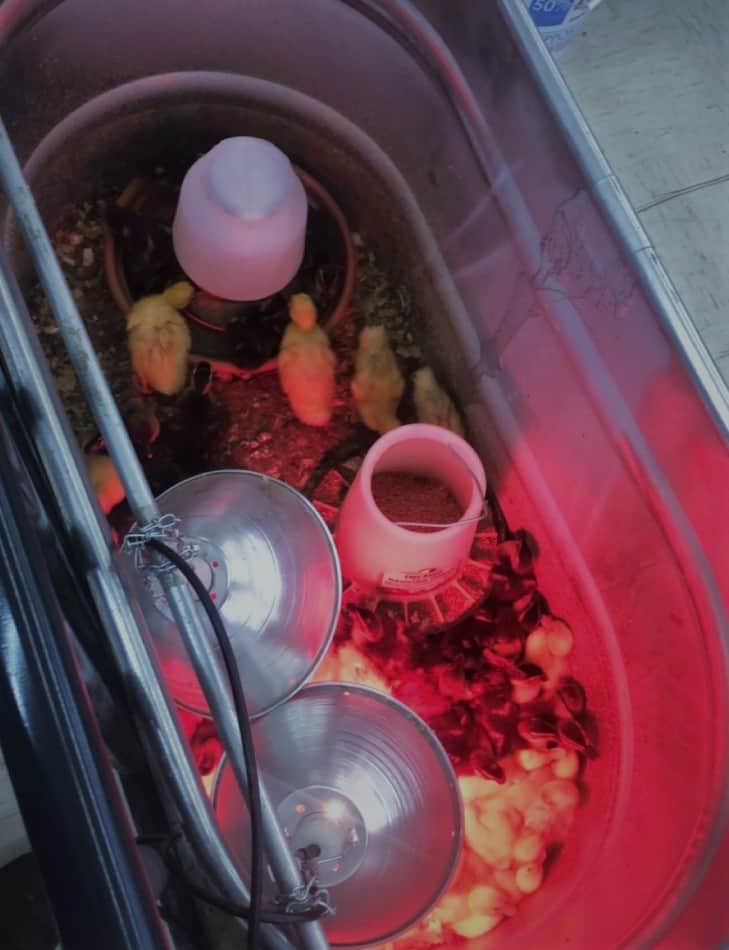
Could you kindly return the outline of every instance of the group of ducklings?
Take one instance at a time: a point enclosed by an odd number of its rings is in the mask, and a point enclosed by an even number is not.
[[[284,334],[278,356],[278,371],[281,385],[297,418],[304,423],[313,426],[324,426],[330,423],[334,401],[334,378],[336,361],[326,331],[318,324],[316,309],[311,298],[305,294],[296,294],[290,299],[289,310],[291,321]],[[351,392],[361,420],[366,427],[381,435],[401,425],[397,412],[406,387],[406,382],[387,337],[385,326],[366,326],[361,330],[354,362],[355,372],[351,382]],[[419,421],[446,427],[463,436],[463,426],[457,410],[451,399],[438,383],[431,368],[424,365],[413,374],[413,397]]]
[[[517,914],[521,901],[542,888],[549,859],[567,839],[581,801],[581,777],[584,764],[581,753],[563,742],[551,749],[532,741],[500,761],[505,777],[501,783],[470,771],[459,775],[458,780],[464,807],[464,852],[453,884],[426,918],[409,934],[381,946],[379,950],[424,950],[428,947],[450,947],[483,937],[503,921]],[[525,658],[543,671],[545,678],[527,682],[527,689],[513,693],[517,704],[526,708],[538,698],[551,704],[557,717],[569,720],[572,715],[559,698],[559,684],[571,675],[574,634],[565,622],[546,615],[526,640]],[[315,681],[335,680],[366,685],[392,695],[393,691],[384,675],[367,656],[350,643],[334,646],[316,673]]]
[[[191,302],[195,288],[185,280],[171,285],[162,293],[141,298],[131,309],[126,320],[127,338],[132,367],[140,394],[154,392],[173,397],[185,387],[190,363],[199,364],[202,359],[191,354],[191,333],[182,312]],[[301,293],[291,296],[289,303],[290,321],[282,337],[276,365],[281,386],[297,419],[307,425],[318,427],[329,425],[335,403],[335,381],[336,359],[326,331],[319,323],[315,303],[309,295]],[[383,326],[365,326],[360,332],[350,388],[361,422],[371,430],[381,435],[399,426],[398,409],[406,388],[406,382]],[[457,409],[429,366],[422,366],[411,375],[413,399],[418,421],[445,427],[463,437],[464,429]],[[86,455],[87,467],[102,509],[107,513],[124,499],[124,490],[108,454]]]
[[[142,391],[154,390],[167,395],[177,394],[185,384],[191,341],[189,328],[181,313],[190,303],[195,290],[188,282],[171,285],[164,293],[144,298],[135,304],[127,317],[127,333],[132,366]],[[306,425],[325,426],[330,422],[334,404],[336,360],[326,332],[319,323],[315,305],[309,294],[294,294],[289,301],[290,322],[281,341],[277,364],[281,385],[297,418]],[[397,412],[406,384],[383,326],[365,326],[360,334],[351,389],[362,423],[380,435],[400,425]],[[419,420],[446,427],[463,435],[463,427],[454,403],[438,383],[431,369],[424,365],[413,374],[414,401]]]

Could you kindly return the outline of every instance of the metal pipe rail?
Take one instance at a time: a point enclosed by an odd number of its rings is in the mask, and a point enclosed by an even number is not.
[[[113,562],[107,534],[90,491],[80,458],[34,332],[24,302],[4,255],[0,257],[0,347],[15,389],[24,395],[36,424],[35,441],[68,528],[78,540],[90,589],[152,753],[152,758],[176,804],[199,860],[228,899],[247,904],[247,889],[221,837],[175,713],[141,617],[132,609],[120,576],[124,565]],[[17,218],[84,393],[125,488],[132,512],[141,526],[155,521],[159,512],[57,260],[3,124],[0,119],[0,184]],[[229,687],[218,664],[212,658],[184,579],[175,571],[159,575],[174,616],[216,720],[222,740],[245,794],[245,767]],[[303,884],[298,865],[289,850],[262,782],[265,845],[279,888],[287,895]],[[320,950],[329,946],[319,922],[297,927],[304,950]],[[291,946],[276,927],[264,927],[265,940],[275,950]]]
[[[0,418],[0,652],[0,733],[17,794],[22,804],[24,822],[45,875],[57,925],[66,946],[95,947],[103,945],[109,950],[171,950],[172,945],[161,923],[134,839],[134,831],[117,792],[109,756],[98,730],[91,702],[78,662],[73,635],[64,618],[43,551],[44,533],[43,512],[33,502],[31,484],[4,420]],[[7,384],[0,373],[0,391],[5,399]]]

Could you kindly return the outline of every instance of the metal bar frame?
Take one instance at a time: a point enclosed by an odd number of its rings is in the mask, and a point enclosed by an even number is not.
[[[3,661],[0,665],[0,734],[30,839],[48,882],[55,917],[66,946],[107,947],[111,950],[170,950],[171,944],[162,924],[134,840],[134,832],[119,795],[108,754],[102,740],[76,656],[72,636],[66,625],[43,554],[39,526],[42,522],[30,505],[31,492],[22,493],[27,481],[4,421],[0,421],[0,638]],[[86,909],[79,913],[79,900]]]

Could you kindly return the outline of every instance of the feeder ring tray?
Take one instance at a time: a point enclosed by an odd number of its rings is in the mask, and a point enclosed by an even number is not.
[[[349,608],[364,608],[379,615],[402,620],[416,634],[423,634],[455,625],[474,612],[487,594],[492,566],[497,559],[499,540],[497,532],[489,517],[485,516],[478,525],[469,556],[456,575],[428,592],[415,593],[385,590],[373,593],[344,578],[340,626]],[[311,500],[330,530],[334,530],[341,505],[356,471],[342,466],[335,466],[325,472],[320,482],[311,492]]]

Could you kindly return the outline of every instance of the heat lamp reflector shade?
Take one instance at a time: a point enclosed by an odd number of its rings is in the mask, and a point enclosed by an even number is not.
[[[205,473],[178,483],[157,498],[161,513],[179,516],[185,537],[197,550],[190,562],[218,608],[232,644],[252,717],[260,716],[295,693],[313,673],[326,652],[338,620],[341,597],[341,580],[338,560],[332,537],[317,511],[298,491],[276,479],[240,469]],[[158,651],[164,677],[175,700],[188,710],[207,717],[208,705],[158,582],[153,575],[134,573],[135,592]],[[202,627],[207,632],[211,651],[219,650],[202,607],[198,606]]]
[[[324,921],[327,938],[335,947],[362,947],[384,942],[411,928],[434,906],[449,885],[458,862],[462,841],[462,805],[457,780],[444,750],[432,732],[410,709],[375,689],[343,683],[322,683],[309,686],[254,725],[254,739],[261,772],[293,850],[302,845],[300,824],[331,824],[350,842],[339,862],[326,859],[330,836],[304,843],[319,847],[324,883],[337,913]],[[214,806],[219,824],[244,872],[249,865],[249,815],[227,760],[223,759],[215,781]],[[325,813],[336,808],[333,818]]]

